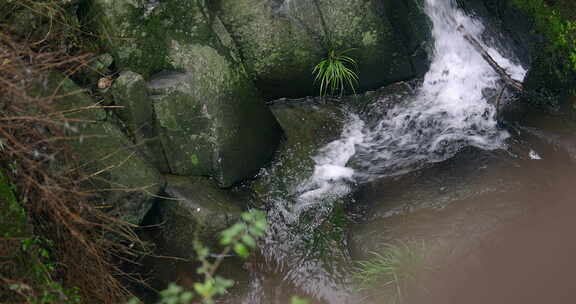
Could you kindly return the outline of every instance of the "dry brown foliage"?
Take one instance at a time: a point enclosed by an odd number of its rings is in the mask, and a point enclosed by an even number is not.
[[[55,32],[38,38],[13,32],[12,28],[0,22],[0,168],[16,187],[18,199],[24,205],[34,229],[34,234],[53,241],[51,253],[56,262],[54,271],[48,274],[55,281],[66,287],[79,287],[83,303],[122,303],[130,293],[125,286],[125,279],[131,277],[119,268],[122,263],[135,261],[136,255],[134,249],[142,245],[129,224],[110,217],[95,205],[93,194],[84,191],[79,182],[86,178],[79,170],[59,168],[56,164],[74,162],[74,156],[69,147],[70,132],[66,132],[71,123],[64,114],[55,110],[54,105],[60,97],[55,92],[34,97],[32,88],[38,87],[47,71],[58,70],[69,76],[87,64],[90,54],[71,54],[70,48],[61,46],[60,42],[53,43]],[[0,272],[0,294],[7,291],[6,284],[18,282],[28,287],[13,296],[25,303],[27,297],[38,297],[40,293],[32,277],[16,278],[6,277]],[[22,3],[32,3],[36,1],[22,1]],[[0,243],[9,241],[1,238]]]

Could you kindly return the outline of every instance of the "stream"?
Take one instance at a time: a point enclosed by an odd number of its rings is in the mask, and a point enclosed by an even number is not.
[[[574,181],[571,157],[546,140],[537,130],[547,127],[548,122],[538,122],[535,128],[512,126],[505,129],[497,124],[495,103],[503,84],[499,76],[464,37],[462,31],[482,42],[482,46],[513,79],[521,81],[527,73],[516,58],[502,55],[513,53],[499,42],[497,48],[492,37],[485,37],[483,22],[467,15],[456,7],[455,1],[426,0],[423,8],[431,21],[433,42],[430,69],[418,84],[398,93],[382,97],[364,107],[342,106],[344,121],[340,136],[312,153],[313,167],[286,174],[282,169],[284,162],[290,162],[290,154],[259,175],[265,189],[264,201],[270,226],[268,235],[261,243],[259,255],[250,262],[251,276],[237,302],[249,304],[288,303],[291,295],[298,295],[321,303],[336,304],[381,303],[381,299],[375,300],[357,291],[351,275],[356,261],[368,258],[386,244],[417,239],[427,243],[430,259],[438,265],[467,261],[506,224],[542,208],[542,203],[559,198],[566,181]],[[504,92],[504,98],[510,98],[512,92]]]

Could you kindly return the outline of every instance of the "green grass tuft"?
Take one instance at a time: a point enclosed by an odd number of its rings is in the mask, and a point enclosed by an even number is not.
[[[358,290],[367,292],[371,294],[375,294],[380,297],[384,296],[387,300],[387,303],[403,303],[403,297],[408,289],[418,285],[419,277],[426,268],[426,247],[423,241],[408,241],[393,245],[389,244],[379,253],[374,252],[372,258],[362,261],[357,262],[357,266],[352,278],[358,282]]]
[[[315,83],[319,83],[320,87],[320,95],[323,96],[328,94],[333,95],[342,95],[347,87],[355,94],[355,87],[358,85],[357,64],[356,60],[346,54],[353,49],[349,49],[341,52],[333,50],[330,50],[327,56],[320,61],[313,69],[313,73],[315,76]]]

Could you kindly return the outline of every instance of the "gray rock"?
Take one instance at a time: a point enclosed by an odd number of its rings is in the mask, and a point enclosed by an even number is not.
[[[225,188],[256,173],[271,157],[281,137],[281,129],[270,111],[249,87],[243,96],[237,97],[226,88],[238,75],[229,70],[225,59],[212,53],[212,49],[202,48],[201,52],[211,53],[213,57],[204,57],[209,62],[204,62],[199,58],[194,69],[186,73],[163,73],[153,76],[148,85],[155,100],[154,105],[159,131],[171,172],[180,175],[211,175]],[[208,64],[214,67],[209,76],[199,71]],[[221,78],[221,81],[214,81],[214,77]]]
[[[157,169],[151,166],[134,147],[133,143],[129,141],[115,124],[108,122],[82,125],[78,132],[78,139],[72,143],[73,149],[77,156],[77,163],[83,165],[82,170],[89,174],[95,174],[86,186],[102,192],[101,198],[102,202],[113,207],[107,213],[134,224],[139,224],[152,206],[156,196],[163,187],[164,181]]]
[[[154,168],[134,149],[134,145],[116,125],[109,121],[107,113],[93,102],[89,96],[81,92],[80,88],[70,80],[56,73],[52,73],[47,78],[39,92],[67,96],[56,100],[56,106],[59,110],[67,112],[66,118],[71,119],[66,123],[68,135],[72,137],[70,144],[75,157],[75,164],[54,164],[55,170],[61,170],[66,167],[75,168],[80,167],[84,174],[93,175],[85,184],[88,190],[97,190],[100,195],[96,203],[110,206],[109,214],[138,225],[152,205],[156,195],[163,186],[163,180],[158,171]]]
[[[129,131],[140,152],[162,172],[166,173],[170,172],[164,153],[162,145],[157,129],[155,118],[153,100],[149,95],[144,78],[139,74],[129,71],[125,71],[116,79],[111,89],[111,93],[114,99],[115,105],[123,108],[115,109],[115,112]]]
[[[209,246],[219,239],[217,234],[239,221],[244,198],[237,197],[229,190],[220,189],[216,184],[205,178],[199,177],[189,178],[173,176],[166,176],[167,182],[166,193],[173,199],[165,199],[157,203],[156,215],[158,223],[162,223],[162,230],[159,245],[163,248],[162,253],[185,258],[191,258],[195,256],[193,245],[194,240],[202,241],[204,245]]]
[[[330,49],[344,50],[354,48],[351,54],[359,62],[360,88],[372,88],[414,76],[405,47],[396,35],[380,1],[306,0],[281,1],[259,0],[245,0],[231,1],[221,0],[216,2],[217,12],[239,47],[248,70],[257,81],[258,86],[266,96],[274,97],[285,96],[298,96],[315,93],[311,70]]]
[[[281,137],[281,129],[264,103],[239,62],[230,38],[209,9],[206,1],[165,1],[149,7],[139,2],[124,0],[117,1],[95,0],[91,7],[92,13],[100,16],[98,27],[104,37],[113,37],[107,40],[118,66],[127,68],[149,78],[148,86],[155,101],[153,106],[157,121],[156,125],[166,156],[169,172],[180,175],[211,175],[225,188],[253,175],[270,159]],[[132,37],[135,39],[111,39],[114,37]],[[167,72],[155,73],[160,70]]]

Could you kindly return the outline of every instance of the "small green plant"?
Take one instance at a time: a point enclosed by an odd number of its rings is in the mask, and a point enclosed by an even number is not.
[[[225,246],[221,253],[212,261],[210,259],[210,250],[206,247],[198,240],[194,243],[194,247],[201,265],[196,271],[204,277],[204,282],[198,282],[194,284],[194,289],[197,294],[201,296],[203,304],[214,304],[213,297],[219,295],[225,294],[226,290],[234,285],[234,281],[214,275],[226,256],[232,251],[242,258],[247,258],[251,249],[256,248],[256,240],[264,236],[267,228],[266,217],[265,212],[254,210],[256,211],[246,212],[241,215],[242,221],[235,224],[221,233],[220,244]]]
[[[234,286],[234,281],[226,279],[216,275],[216,272],[226,257],[233,251],[242,258],[247,258],[251,249],[255,248],[257,244],[257,240],[265,235],[267,227],[266,214],[261,211],[255,210],[241,214],[241,221],[228,228],[221,233],[220,244],[224,247],[220,254],[215,255],[210,253],[210,249],[204,245],[199,239],[194,242],[194,250],[196,251],[198,260],[201,264],[197,271],[202,276],[203,280],[193,284],[194,291],[188,291],[172,282],[165,290],[160,292],[160,300],[157,304],[188,304],[198,297],[203,304],[214,304],[214,297],[225,294],[228,288]],[[139,299],[133,298],[127,304],[140,304]]]
[[[291,304],[309,304],[311,303],[307,300],[297,296],[293,296],[291,299]]]
[[[381,253],[372,253],[373,257],[367,260],[357,262],[357,267],[352,277],[359,283],[358,291],[376,292],[380,296],[384,295],[390,303],[402,303],[404,294],[409,287],[417,286],[418,278],[426,268],[425,263],[425,254],[426,250],[424,242],[414,241],[408,241],[393,245],[386,245],[384,249]]]
[[[313,73],[315,76],[315,83],[319,83],[320,87],[320,95],[323,96],[327,94],[334,95],[342,95],[347,87],[355,93],[355,87],[358,85],[357,64],[356,60],[346,54],[350,52],[353,49],[349,49],[342,51],[336,51],[332,48],[326,57],[321,60],[313,69]]]
[[[6,238],[19,237],[24,236],[26,231],[27,215],[25,210],[18,201],[15,195],[16,187],[6,178],[0,169],[0,237]]]
[[[20,265],[24,265],[26,270],[30,275],[28,280],[14,281],[8,286],[10,290],[26,300],[26,303],[41,304],[55,303],[70,304],[82,303],[78,287],[66,288],[52,277],[56,267],[55,260],[51,253],[54,247],[54,243],[50,240],[35,236],[34,237],[24,238],[20,241],[21,246]]]

